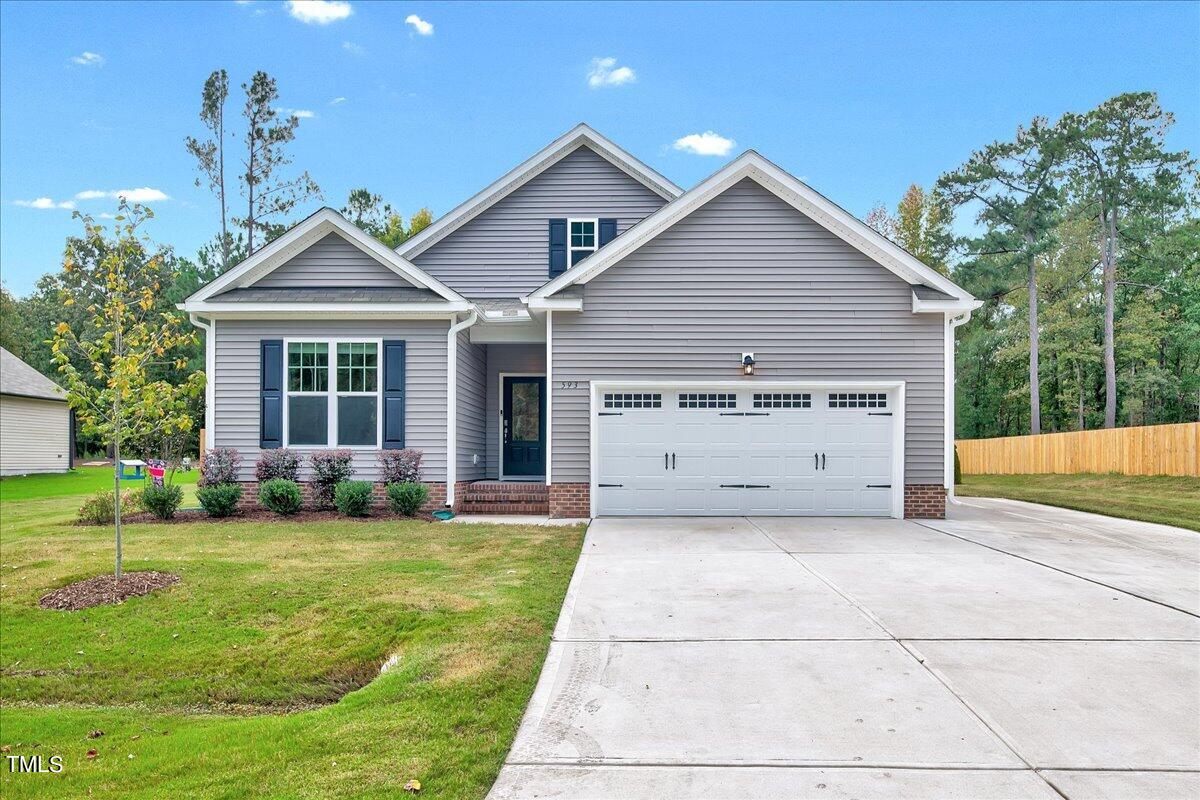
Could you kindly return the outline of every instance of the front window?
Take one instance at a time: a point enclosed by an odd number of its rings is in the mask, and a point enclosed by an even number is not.
[[[568,219],[570,264],[572,267],[597,249],[597,219]]]
[[[379,343],[375,341],[289,341],[287,345],[287,446],[329,446],[378,447],[379,393],[378,357]],[[336,354],[331,364],[330,353]]]

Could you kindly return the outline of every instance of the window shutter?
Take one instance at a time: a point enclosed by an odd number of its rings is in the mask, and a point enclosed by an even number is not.
[[[260,340],[260,449],[274,449],[282,447],[282,414],[284,373],[283,366],[283,340]]]
[[[568,263],[567,248],[568,235],[567,230],[567,222],[565,218],[549,220],[549,277],[553,278],[563,273],[567,268]]]
[[[402,340],[384,340],[383,345],[383,449],[403,449],[405,445],[405,359],[406,343]]]
[[[603,247],[617,237],[617,219],[599,219],[598,225],[599,229],[598,234],[598,246]]]

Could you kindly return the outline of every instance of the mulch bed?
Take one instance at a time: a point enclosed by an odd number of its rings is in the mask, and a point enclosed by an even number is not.
[[[185,524],[204,522],[222,523],[227,522],[276,522],[280,523],[333,521],[350,522],[378,522],[411,520],[429,522],[437,521],[429,512],[421,512],[411,517],[404,517],[385,511],[376,511],[366,517],[349,517],[341,514],[335,510],[305,510],[289,516],[282,516],[261,508],[251,510],[239,511],[230,516],[222,518],[213,517],[199,509],[181,509],[170,519],[162,520],[147,512],[139,512],[122,516],[122,523]],[[82,522],[78,524],[93,524]],[[105,524],[111,526],[111,522]]]
[[[60,588],[42,597],[38,603],[44,609],[70,611],[81,610],[101,605],[118,604],[129,598],[146,595],[153,591],[172,585],[180,581],[179,575],[154,571],[124,573],[118,583],[113,575],[104,575],[76,582]]]

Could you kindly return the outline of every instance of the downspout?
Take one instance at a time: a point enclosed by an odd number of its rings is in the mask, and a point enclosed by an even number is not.
[[[946,315],[946,330],[944,348],[944,435],[945,443],[944,466],[944,477],[946,489],[946,499],[948,503],[957,503],[954,494],[955,389],[955,329],[970,320],[972,312],[969,310],[956,316]]]
[[[478,309],[473,306],[471,311],[463,321],[449,325],[447,344],[447,400],[446,497],[445,504],[447,508],[453,508],[455,497],[455,486],[457,474],[457,347],[458,334],[474,325],[478,320]]]
[[[196,313],[189,312],[189,321],[195,326],[205,331],[205,419],[206,443],[210,449],[215,445],[215,410],[214,406],[215,388],[215,320],[210,318],[208,323],[201,322]]]

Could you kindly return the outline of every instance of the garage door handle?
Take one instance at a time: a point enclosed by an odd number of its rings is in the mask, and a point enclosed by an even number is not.
[[[891,484],[868,484],[865,488],[891,488]]]
[[[671,469],[674,470],[676,466],[676,454],[672,452],[671,457]]]
[[[821,455],[821,469],[824,470],[825,468],[825,464],[826,456],[823,452]]]
[[[598,488],[619,488],[623,487],[623,484],[603,483],[597,483]]]
[[[892,412],[868,412],[868,415],[875,416],[893,416]]]
[[[771,488],[770,485],[748,484],[721,484],[719,488],[739,488],[748,489],[767,488]]]
[[[743,417],[752,416],[770,416],[769,412],[721,412],[719,416],[739,416]]]
[[[816,453],[814,453],[814,470],[818,470],[819,468],[819,455]]]

